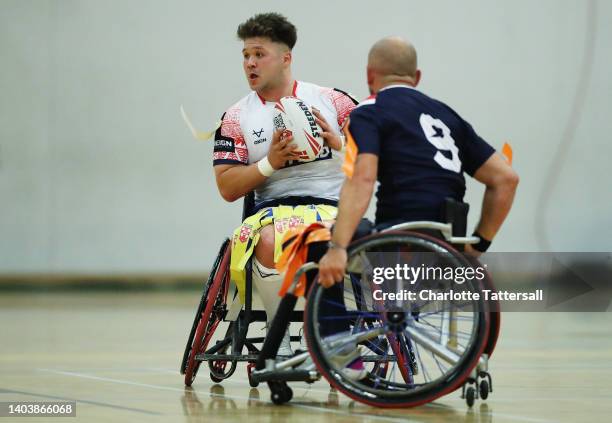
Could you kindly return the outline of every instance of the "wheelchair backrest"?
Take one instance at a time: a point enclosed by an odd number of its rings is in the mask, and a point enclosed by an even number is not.
[[[244,221],[247,217],[252,216],[255,205],[255,195],[254,191],[251,191],[244,196],[243,202],[242,217],[242,221]]]

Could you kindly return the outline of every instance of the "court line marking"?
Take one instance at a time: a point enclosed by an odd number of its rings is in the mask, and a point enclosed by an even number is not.
[[[120,384],[177,392],[185,393],[185,389],[182,389],[159,385],[155,385],[120,379],[108,378],[85,374],[51,369],[40,368],[35,370],[68,376]],[[290,404],[286,404],[291,407],[302,408],[317,411],[324,413],[338,414],[346,416],[362,417],[363,418],[395,422],[409,422],[418,423],[417,421],[404,417],[390,417],[364,413],[355,413],[302,404]],[[192,388],[197,394],[208,395],[219,398],[224,398],[251,401],[255,401],[271,405],[271,401],[234,395],[222,394],[217,394],[209,392],[199,392]]]
[[[160,385],[147,384],[133,381],[102,377],[80,373],[70,372],[61,370],[45,369],[41,368],[36,370],[40,371],[75,377],[134,386],[185,393],[185,389],[176,388]],[[338,414],[346,416],[352,416],[385,421],[398,422],[410,422],[417,423],[421,421],[413,420],[406,416],[382,416],[374,414],[362,413],[357,413],[303,404],[293,403],[287,403],[289,407],[303,408],[325,413]],[[504,418],[512,419],[516,421],[521,421],[535,423],[554,423],[553,421],[544,419],[513,415],[502,413],[491,412],[481,414],[484,416]],[[233,399],[259,402],[271,405],[270,401],[260,399],[234,395],[222,394],[217,394],[210,392],[203,393],[191,388],[197,394],[208,395],[212,397]],[[436,408],[446,408],[447,406],[440,404],[431,403],[424,405]]]
[[[542,401],[567,401],[582,402],[586,400],[590,400],[605,399],[610,398],[606,390],[598,397],[591,394],[588,399],[583,398],[555,396],[551,398],[527,396],[520,398],[516,397],[504,399],[497,396],[495,399],[496,402],[533,401],[539,402]],[[315,388],[314,384],[303,387],[292,385],[292,390],[298,390],[305,391],[305,394],[309,392],[316,392],[324,394],[329,394],[330,390]],[[178,375],[177,371],[165,368],[152,367],[140,369],[143,370],[149,369],[153,373]],[[247,381],[231,379],[226,379],[221,383],[251,387]],[[555,389],[560,387],[575,391],[581,387],[570,386],[564,387],[557,385],[553,387],[547,387],[547,389]],[[498,383],[496,386],[523,388],[525,385],[502,385]],[[425,406],[434,406],[439,407],[441,404],[433,402],[422,405]],[[586,387],[582,390],[592,390],[592,387]],[[323,377],[320,382],[328,384]],[[343,393],[335,390],[339,394]],[[87,369],[89,372],[94,370]]]
[[[150,415],[163,416],[164,414],[162,413],[146,410],[110,404],[97,401],[77,399],[78,398],[68,398],[57,396],[37,393],[33,392],[21,391],[10,389],[0,388],[0,394],[5,393],[13,393],[49,399],[53,399],[63,401],[67,401],[71,402],[74,401],[78,404],[81,403],[122,410],[137,412]]]

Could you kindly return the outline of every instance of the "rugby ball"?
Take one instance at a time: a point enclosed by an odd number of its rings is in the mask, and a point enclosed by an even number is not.
[[[293,137],[291,144],[297,145],[297,150],[299,154],[301,162],[310,162],[317,158],[324,144],[324,140],[321,134],[321,129],[317,123],[310,107],[303,101],[295,97],[288,96],[280,99],[275,105],[273,122],[275,130],[290,131]]]

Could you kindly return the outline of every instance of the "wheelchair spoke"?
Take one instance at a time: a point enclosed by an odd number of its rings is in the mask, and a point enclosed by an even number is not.
[[[419,363],[420,368],[423,370],[423,376],[426,384],[427,383],[432,379],[429,378],[429,374],[421,358],[419,346],[415,344],[415,355]]]

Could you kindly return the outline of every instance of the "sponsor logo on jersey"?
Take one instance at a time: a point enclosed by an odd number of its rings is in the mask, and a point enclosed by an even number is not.
[[[262,128],[258,131],[254,130],[252,131],[253,135],[257,137],[257,138],[261,137],[262,134],[264,130],[264,128]]]
[[[217,152],[231,152],[231,153],[235,152],[235,147],[234,140],[230,138],[223,138],[221,139],[216,139],[214,143],[214,151]]]
[[[273,124],[275,131],[276,129],[285,130],[286,128],[286,126],[283,119],[281,114],[277,114],[273,119]]]

